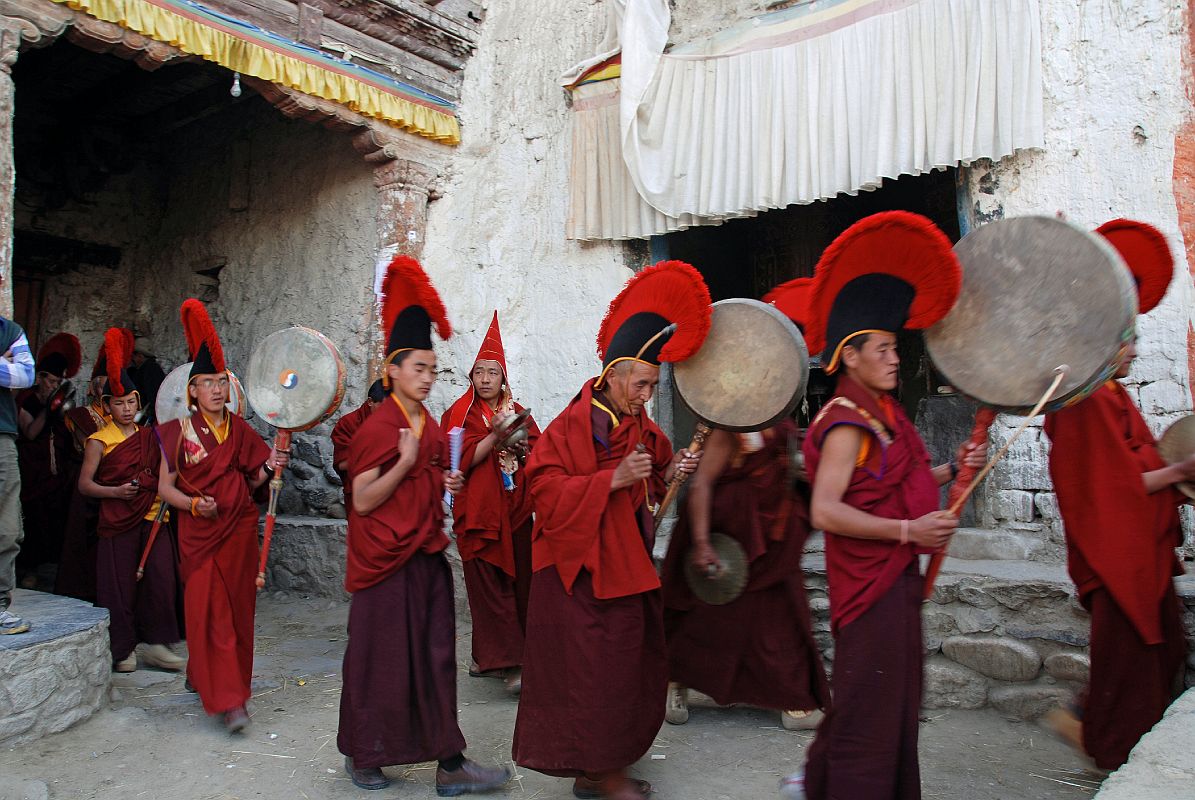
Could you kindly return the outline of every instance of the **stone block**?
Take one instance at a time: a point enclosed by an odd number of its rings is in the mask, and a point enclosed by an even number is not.
[[[960,528],[952,538],[950,544],[950,557],[969,560],[1029,560],[1043,547],[1039,538],[1006,530],[993,530],[969,528]]]
[[[1081,683],[1085,683],[1089,680],[1090,662],[1087,654],[1075,652],[1060,652],[1047,657],[1044,662],[1045,670],[1056,679]]]
[[[940,656],[928,658],[925,665],[925,682],[922,706],[930,709],[952,708],[973,709],[983,707],[987,701],[988,688],[986,679],[980,674]]]
[[[1036,719],[1051,710],[1072,700],[1072,692],[1068,689],[1056,686],[1036,684],[998,686],[991,689],[988,694],[989,703],[1000,712],[1008,716],[1026,720]]]
[[[1037,492],[1034,497],[1034,502],[1038,515],[1043,519],[1051,522],[1060,519],[1060,514],[1056,495],[1051,492]]]
[[[1189,392],[1180,384],[1171,380],[1160,380],[1140,386],[1140,405],[1143,413],[1156,415],[1184,411],[1190,408],[1191,400]]]
[[[1000,489],[1011,490],[1036,491],[1047,490],[1051,488],[1048,473],[1048,461],[1044,460],[1034,461],[1004,460],[993,469],[993,486]]]
[[[6,680],[6,687],[13,710],[17,714],[37,707],[53,693],[59,684],[53,668],[47,665],[36,668],[22,674],[11,677]]]
[[[997,520],[1009,520],[1021,522],[1031,522],[1034,518],[1034,511],[1033,492],[1016,489],[1009,489],[992,493],[990,500],[990,511]]]
[[[3,743],[20,735],[32,729],[38,717],[36,710],[31,710],[21,714],[10,715],[0,719],[0,743]]]
[[[300,593],[346,600],[347,594],[343,588],[345,561],[345,538],[347,530],[345,521],[310,517],[278,517],[268,566],[267,585],[271,590],[283,589]]]
[[[942,643],[949,637],[959,633],[954,617],[946,611],[942,610],[935,604],[931,604],[924,607],[922,616],[923,638],[926,653],[934,653],[941,649]]]
[[[1037,676],[1041,666],[1041,657],[1034,648],[1023,642],[1008,638],[975,636],[955,636],[944,640],[942,647],[944,654],[954,661],[991,678],[1004,681],[1022,682],[1032,680]]]

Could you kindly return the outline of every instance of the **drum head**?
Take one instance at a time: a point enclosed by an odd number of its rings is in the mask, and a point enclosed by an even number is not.
[[[991,222],[969,233],[954,248],[963,269],[963,285],[957,304],[943,320],[924,333],[931,360],[958,391],[984,404],[1006,412],[1026,414],[1050,386],[1057,366],[1066,365],[1070,368],[1046,411],[1055,410],[1086,396],[1112,375],[1133,333],[1137,308],[1136,292],[1130,274],[1116,250],[1101,237],[1057,218],[1032,216]]]
[[[721,563],[722,570],[715,578],[699,573],[688,559],[685,564],[685,575],[688,586],[699,599],[711,605],[724,605],[738,598],[743,592],[747,584],[749,567],[745,551],[738,541],[727,535],[715,532],[710,535],[710,544]]]
[[[273,427],[294,431],[306,430],[328,419],[338,408],[345,392],[346,376],[343,362],[335,346],[322,334],[311,329],[297,326],[274,332],[255,347],[250,359],[246,382],[250,403],[257,414]]]
[[[773,306],[756,300],[736,298],[714,302],[710,331],[700,350],[692,357],[671,367],[677,392],[688,408],[700,419],[716,427],[735,432],[760,430],[772,426],[790,414],[803,397],[809,373],[809,356],[803,337],[791,320]]]
[[[193,362],[187,362],[172,370],[161,383],[155,402],[155,420],[159,424],[189,416],[190,412],[187,403],[187,390],[189,374]],[[226,406],[230,412],[243,417],[245,413],[245,394],[241,380],[229,369],[230,391]]]
[[[1174,423],[1165,431],[1158,443],[1159,454],[1170,465],[1187,459],[1195,455],[1195,415],[1187,415]],[[1183,482],[1175,486],[1188,497],[1195,499],[1195,483],[1189,482]]]

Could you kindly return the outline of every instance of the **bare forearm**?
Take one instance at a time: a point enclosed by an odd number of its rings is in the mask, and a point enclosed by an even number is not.
[[[497,440],[496,434],[492,433],[481,440],[478,445],[474,448],[473,456],[469,468],[475,467],[489,456],[496,444]]]
[[[938,486],[943,486],[951,482],[954,478],[954,469],[952,465],[948,463],[932,468],[932,474]]]
[[[180,510],[190,511],[192,506],[192,497],[179,490],[173,483],[166,484],[159,481],[158,495],[171,506]]]
[[[1183,480],[1183,474],[1174,466],[1168,466],[1142,474],[1146,494],[1152,494],[1167,488]]]
[[[812,521],[815,528],[858,539],[885,540],[899,541],[901,537],[902,521],[876,516],[860,510],[840,501],[834,502],[815,503],[812,510]]]
[[[704,544],[709,542],[710,524],[710,512],[712,501],[712,487],[708,482],[698,481],[691,485],[686,499],[687,509],[689,513],[690,534],[695,544]]]

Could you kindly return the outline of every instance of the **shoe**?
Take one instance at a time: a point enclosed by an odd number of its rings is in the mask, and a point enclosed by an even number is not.
[[[505,689],[508,694],[516,697],[521,694],[522,684],[522,671],[521,667],[515,667],[510,670],[505,679]]]
[[[608,786],[603,794],[603,782],[582,776],[575,779],[573,787],[573,795],[581,800],[599,800],[606,797],[617,796],[619,792],[626,794],[628,791],[639,798],[646,797],[652,793],[653,789],[650,783],[644,780],[630,778],[626,778],[617,789],[612,792]]]
[[[784,730],[792,731],[801,730],[815,730],[824,718],[824,714],[819,708],[809,711],[801,710],[781,711],[781,724]]]
[[[687,703],[687,688],[677,683],[670,682],[668,686],[666,705],[666,714],[665,718],[668,723],[675,725],[685,724],[689,718],[689,711]]]
[[[367,768],[359,769],[354,767],[352,759],[346,756],[345,761],[345,768],[354,784],[361,789],[370,790],[380,790],[388,787],[391,782],[384,774],[380,768]]]
[[[9,634],[17,634],[24,633],[30,630],[30,624],[8,610],[4,610],[0,612],[0,635]]]
[[[114,662],[113,668],[114,672],[121,673],[131,673],[136,671],[138,664],[137,654],[134,650],[124,659]]]
[[[186,692],[191,693],[197,693],[197,691],[193,685],[187,677],[184,682],[184,688]]]
[[[500,788],[512,778],[512,772],[506,767],[487,767],[466,759],[458,770],[450,772],[441,768],[437,768],[436,777],[436,792],[439,797],[453,797],[468,793],[485,792]]]
[[[231,734],[239,733],[245,729],[250,723],[250,719],[244,706],[242,706],[224,713],[224,724],[227,731]]]
[[[787,776],[781,780],[779,788],[781,797],[785,800],[806,800],[806,795],[804,787],[804,771],[800,770]]]
[[[1055,734],[1055,736],[1079,752],[1084,754],[1082,721],[1073,711],[1060,707],[1052,710],[1044,715],[1043,723],[1046,728]]]
[[[169,671],[181,671],[186,665],[186,661],[177,655],[167,646],[163,644],[144,645],[140,655],[143,662],[148,666]]]

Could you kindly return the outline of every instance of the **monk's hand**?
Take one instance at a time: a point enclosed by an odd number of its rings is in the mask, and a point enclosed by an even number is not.
[[[674,470],[678,471],[687,475],[691,474],[697,469],[698,463],[702,454],[702,450],[695,453],[686,450],[681,450],[675,454],[673,460]]]
[[[139,486],[132,483],[126,483],[119,486],[115,487],[114,498],[119,499],[128,500],[134,498],[139,492]]]
[[[1195,481],[1195,454],[1182,461],[1176,462],[1173,466],[1179,477],[1179,482]]]
[[[463,486],[464,482],[464,474],[459,470],[444,470],[444,487],[449,493],[455,496]]]
[[[912,543],[922,548],[939,549],[944,548],[958,527],[958,517],[948,511],[935,511],[909,522],[909,538]]]
[[[200,500],[196,502],[195,509],[196,513],[202,517],[211,519],[216,517],[218,513],[217,503],[214,497],[204,495]]]
[[[988,451],[988,445],[986,441],[979,445],[969,441],[962,444],[958,449],[956,455],[956,463],[976,470],[980,469],[986,464]]]
[[[407,469],[414,465],[418,455],[419,445],[419,438],[414,435],[413,431],[409,428],[402,428],[399,433],[398,447],[399,457],[399,464]]]
[[[715,551],[707,541],[694,545],[690,553],[690,562],[699,574],[703,575],[710,579],[718,577],[722,570],[722,565]]]
[[[646,479],[652,474],[653,465],[651,454],[644,452],[633,452],[624,458],[616,468],[611,483],[611,490],[624,488]]]
[[[272,450],[269,462],[272,466],[273,471],[277,472],[286,468],[289,463],[290,457],[289,451],[283,451],[276,448]]]

